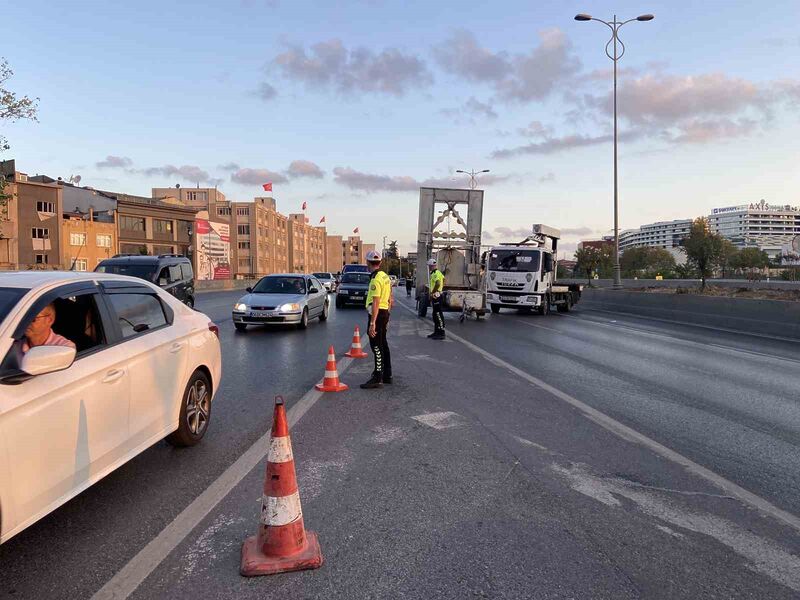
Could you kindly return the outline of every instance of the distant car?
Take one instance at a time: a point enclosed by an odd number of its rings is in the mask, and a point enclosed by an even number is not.
[[[389,276],[390,278],[391,284],[394,288],[395,287],[398,285],[398,277],[395,275],[391,275]]]
[[[313,275],[293,274],[276,274],[263,277],[251,288],[247,288],[248,293],[235,304],[232,313],[232,318],[235,328],[239,331],[245,331],[248,325],[268,325],[295,324],[301,329],[305,329],[310,319],[317,318],[321,321],[326,321],[329,313],[329,302],[323,283]]]
[[[341,308],[347,305],[358,305],[364,307],[366,302],[366,297],[371,278],[370,274],[361,272],[351,272],[347,273],[343,273],[338,288],[336,296],[336,307]]]
[[[398,281],[397,285],[400,287],[405,287],[406,285],[406,278],[400,278]]]
[[[313,276],[317,278],[323,285],[328,293],[332,293],[336,291],[336,286],[337,284],[336,279],[332,273],[326,272],[322,272],[320,273],[313,273]]]
[[[221,357],[217,326],[203,314],[190,309],[154,284],[130,277],[96,273],[32,271],[0,273],[0,543],[5,542],[162,439],[179,446],[191,446],[201,441],[209,426],[213,398],[221,380]],[[76,347],[41,345],[27,349],[26,332],[49,304],[56,310],[50,331],[72,341]]]
[[[365,273],[369,274],[370,272],[368,265],[352,264],[348,264],[343,267],[342,274],[343,275],[346,273],[356,272]]]
[[[174,296],[189,307],[193,307],[195,302],[195,290],[194,275],[191,262],[187,257],[172,254],[155,256],[122,254],[100,261],[94,272],[133,276],[154,283]]]

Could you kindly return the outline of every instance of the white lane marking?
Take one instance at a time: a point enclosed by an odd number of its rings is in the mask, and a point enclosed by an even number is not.
[[[293,456],[290,438],[289,436],[284,436],[282,437],[276,437],[271,439],[267,458],[269,462],[276,463],[285,463],[293,460]]]
[[[262,505],[260,521],[262,525],[275,526],[281,526],[289,524],[301,518],[302,514],[299,492],[299,490],[289,495],[281,497],[262,496]]]
[[[562,334],[564,334],[564,332],[560,330],[533,323],[519,319],[516,319],[517,322],[524,324],[528,326],[546,330]]]
[[[454,412],[444,411],[446,412],[430,413],[410,417],[425,425],[438,430],[441,430],[465,425],[466,424],[462,416]]]
[[[547,452],[553,454],[549,449],[543,446],[525,438],[511,434],[510,434],[513,439],[526,446],[530,446],[542,451]]]
[[[131,595],[150,574],[192,531],[243,478],[263,461],[269,451],[270,431],[267,431],[213,482],[99,590],[92,596],[91,600],[124,599]],[[324,394],[312,388],[287,411],[288,424],[291,429]],[[339,373],[346,372],[354,359],[344,358],[339,363]]]
[[[483,356],[488,361],[515,374],[579,410],[588,418],[619,437],[646,447],[657,454],[683,467],[688,471],[710,482],[741,501],[764,513],[769,515],[800,532],[800,518],[774,505],[767,500],[753,493],[639,432],[621,423],[592,407],[520,369],[461,337],[448,331],[450,337]],[[412,309],[405,307],[410,313],[415,314]]]

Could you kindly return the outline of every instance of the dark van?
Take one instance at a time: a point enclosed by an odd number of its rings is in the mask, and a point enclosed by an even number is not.
[[[178,255],[161,255],[157,256],[135,255],[126,255],[120,254],[108,259],[103,260],[95,267],[95,272],[108,273],[137,277],[154,283],[165,290],[190,307],[194,307],[195,297],[195,291],[194,276],[191,261],[186,257]]]

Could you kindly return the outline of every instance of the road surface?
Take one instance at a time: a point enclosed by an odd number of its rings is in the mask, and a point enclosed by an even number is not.
[[[341,361],[342,380],[351,385],[349,393],[317,395],[307,393],[323,374],[327,346],[335,345],[338,357],[348,348],[354,324],[364,325],[364,310],[334,310],[327,324],[313,323],[307,331],[265,330],[234,333],[229,311],[239,292],[204,293],[197,305],[220,325],[225,376],[205,441],[194,449],[176,450],[162,442],[0,548],[0,598],[88,598],[92,597],[171,598],[702,598],[791,598],[800,596],[800,545],[796,515],[800,515],[800,417],[795,373],[800,372],[800,345],[584,310],[544,317],[509,312],[461,324],[448,315],[449,341],[435,343],[425,337],[433,327],[404,308],[402,291],[390,325],[396,384],[375,392],[357,389],[369,375],[371,360]],[[264,461],[243,467],[270,426],[272,397],[283,394],[294,420],[292,438],[306,525],[319,534],[326,563],[320,570],[247,580],[238,576],[239,546],[257,525]]]

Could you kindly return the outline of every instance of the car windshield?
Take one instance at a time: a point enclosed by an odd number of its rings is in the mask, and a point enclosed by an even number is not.
[[[253,293],[276,294],[304,294],[306,290],[304,278],[296,277],[269,276],[260,280],[253,289]]]
[[[369,273],[369,268],[365,265],[347,265],[343,268],[345,272],[358,272]]]
[[[332,277],[330,273],[315,273],[313,274],[317,279],[324,280],[328,280],[332,279]]]
[[[526,272],[535,272],[539,271],[540,253],[538,250],[525,250],[497,249],[490,252],[488,269],[495,271]]]
[[[18,288],[0,288],[0,322],[2,322],[21,297],[25,295],[30,290]]]
[[[97,267],[96,272],[130,276],[135,277],[149,281],[153,281],[156,274],[156,265],[150,264],[129,264],[102,264]]]
[[[346,283],[361,284],[368,285],[370,281],[370,275],[365,273],[347,273],[342,276],[341,283]]]

